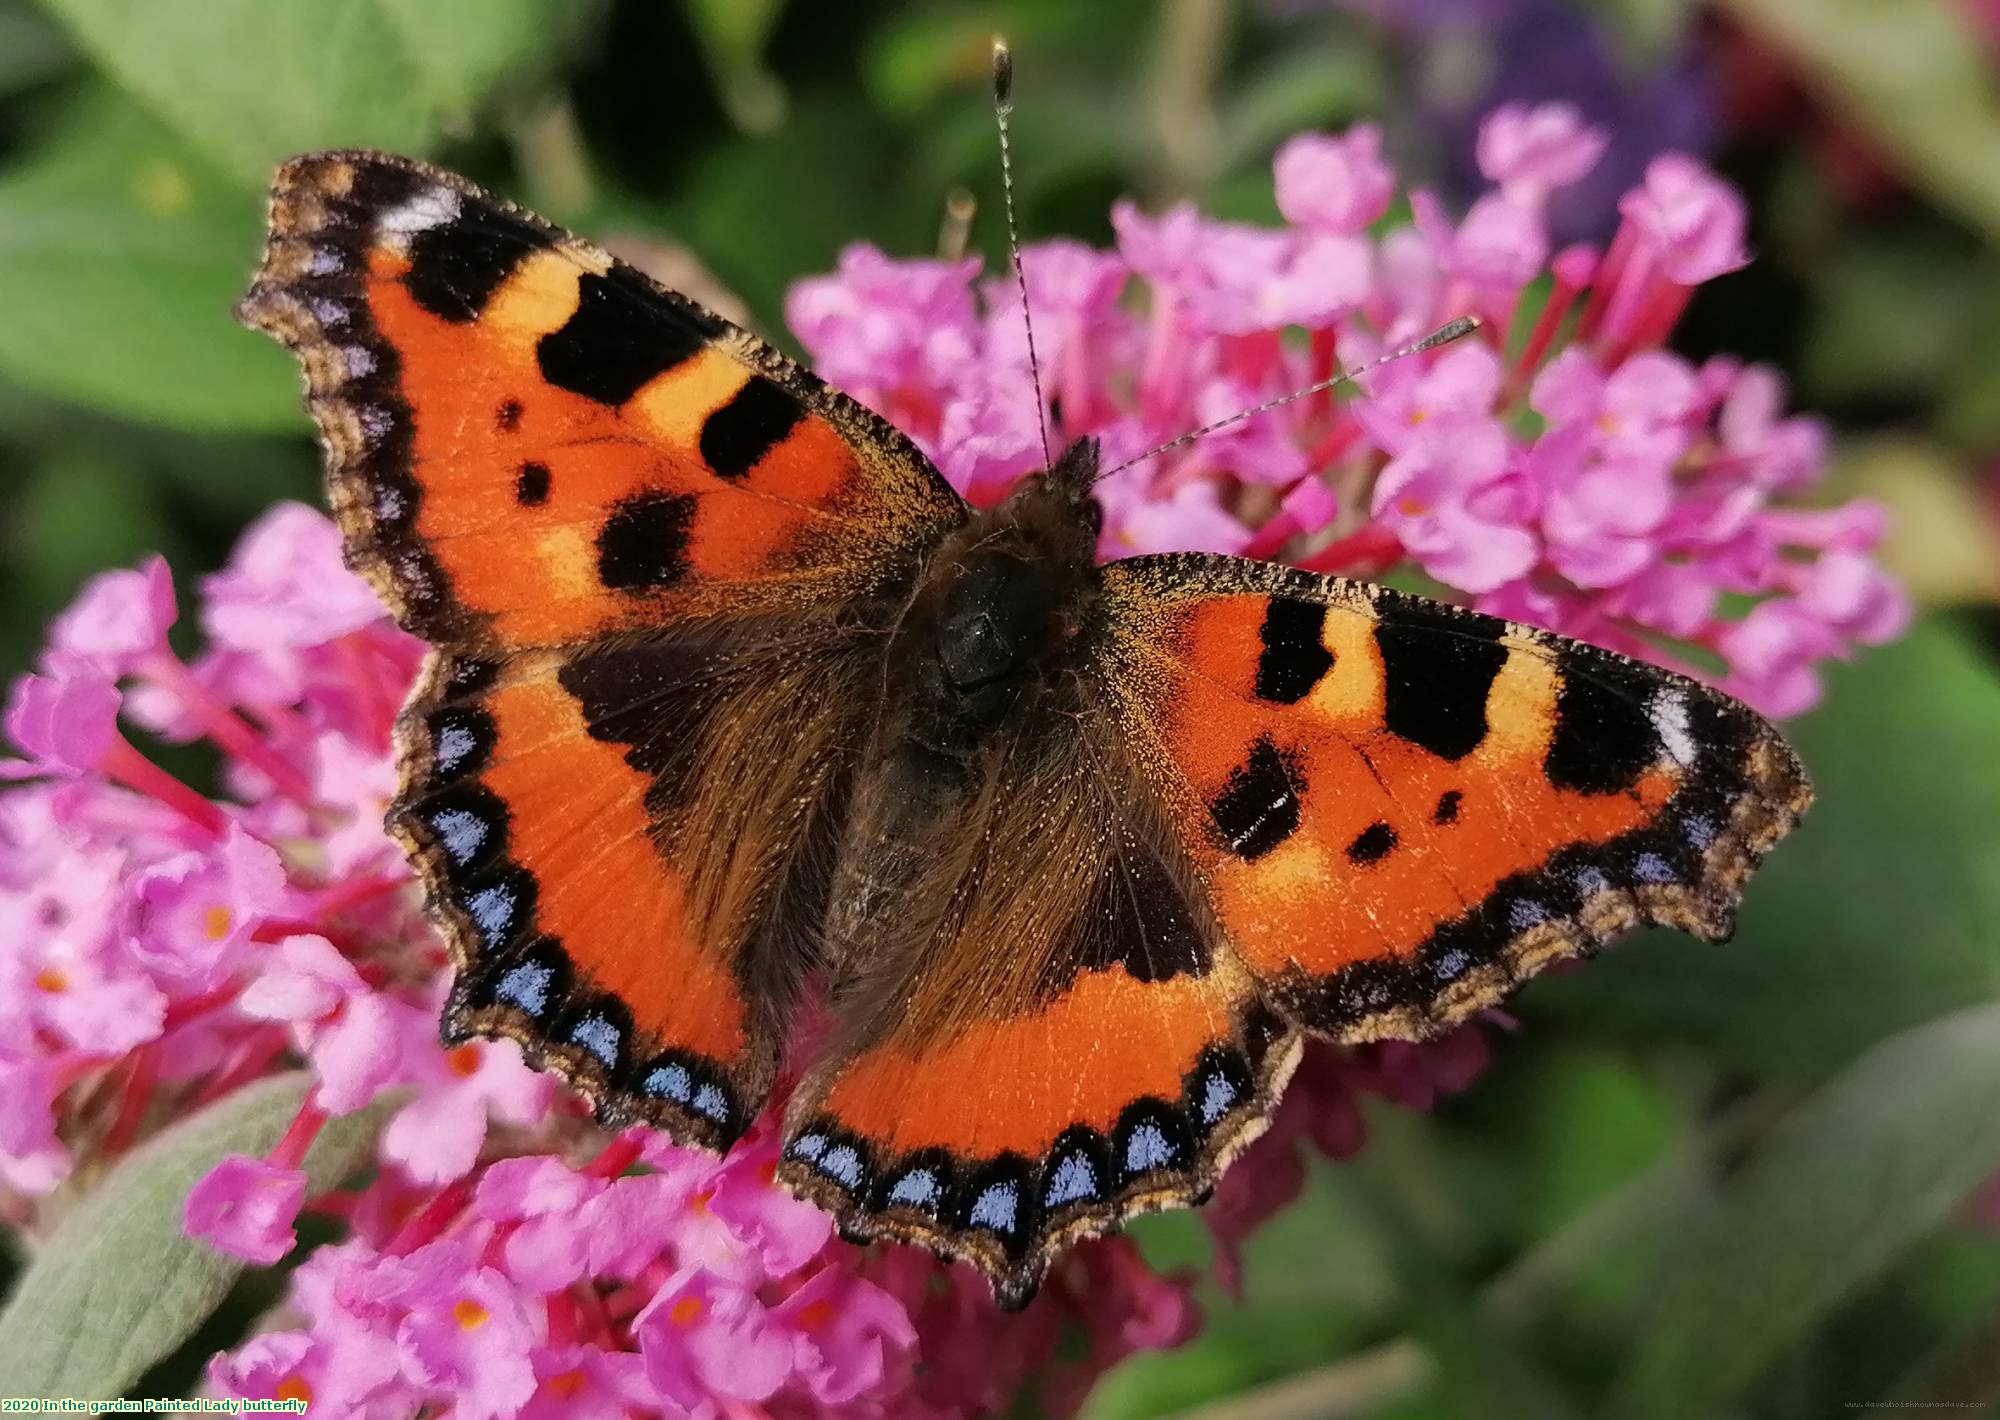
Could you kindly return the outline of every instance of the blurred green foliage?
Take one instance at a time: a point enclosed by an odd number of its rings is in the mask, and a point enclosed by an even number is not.
[[[1608,0],[1590,7],[1638,67],[1688,40],[1783,71],[1787,105],[1726,130],[1718,160],[1752,195],[1760,263],[1703,293],[1684,329],[1685,348],[1775,360],[1839,432],[1839,492],[1874,492],[1904,517],[1892,556],[1930,606],[1909,640],[1834,673],[1826,706],[1798,727],[1821,804],[1752,892],[1732,947],[1647,939],[1528,994],[1488,1076],[1432,1117],[1379,1113],[1360,1159],[1314,1170],[1304,1199],[1252,1243],[1242,1300],[1210,1294],[1208,1327],[1189,1348],[1127,1364],[1096,1395],[1093,1415],[1321,1416],[1728,1415],[1786,1420],[1873,1400],[1999,1402],[2000,1232],[1970,1226],[1959,1205],[2000,1163],[2000,698],[1990,600],[2000,586],[1990,488],[2000,435],[2000,110],[1992,62],[1952,0]],[[91,571],[163,550],[185,578],[217,565],[241,524],[273,498],[317,496],[291,363],[228,315],[259,244],[262,183],[275,160],[304,148],[367,144],[432,156],[592,234],[682,243],[776,333],[785,286],[859,238],[908,254],[931,247],[946,192],[963,186],[996,213],[998,176],[983,90],[986,37],[1005,28],[1019,55],[1017,131],[1026,230],[1106,240],[1110,199],[1194,194],[1227,215],[1269,216],[1268,153],[1291,130],[1399,114],[1406,85],[1479,56],[1414,54],[1337,10],[1298,3],[681,0],[0,0],[0,669],[26,665],[46,619]],[[1198,1223],[1169,1216],[1140,1229],[1162,1263],[1207,1260]],[[1406,125],[1391,144],[1420,170],[1438,156]]]

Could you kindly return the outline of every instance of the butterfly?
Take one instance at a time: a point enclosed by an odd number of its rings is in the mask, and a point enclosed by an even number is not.
[[[1745,706],[1682,676],[1543,631],[1393,590],[1246,559],[1187,553],[1099,562],[1098,445],[1081,439],[994,508],[968,506],[908,436],[761,341],[573,236],[441,170],[356,150],[298,157],[275,179],[266,255],[239,313],[300,358],[349,560],[431,652],[396,734],[402,788],[389,817],[420,871],[456,968],[442,1038],[505,1037],[587,1096],[607,1123],[647,1122],[685,1145],[726,1149],[770,1100],[809,1001],[830,1018],[784,1108],[780,1179],[859,1238],[907,1241],[978,1266],[1006,1305],[1022,1305],[1063,1248],[1143,1212],[1199,1202],[1266,1122],[1308,1036],[1348,1043],[1432,1037],[1496,1003],[1529,977],[1641,923],[1724,940],[1748,875],[1811,801],[1808,777],[1777,731]]]

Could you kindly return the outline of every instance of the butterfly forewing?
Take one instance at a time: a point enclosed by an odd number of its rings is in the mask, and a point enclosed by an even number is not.
[[[1422,1038],[1465,1018],[1537,971],[1639,923],[1664,923],[1715,941],[1728,935],[1743,881],[1811,801],[1805,772],[1777,732],[1746,707],[1679,675],[1532,628],[1390,591],[1260,563],[1190,554],[1128,560],[1106,569],[1105,682],[1131,752],[1157,790],[1221,926],[1276,1007],[1303,1027],[1340,1039]]]

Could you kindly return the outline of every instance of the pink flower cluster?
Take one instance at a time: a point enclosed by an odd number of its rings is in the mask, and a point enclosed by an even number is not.
[[[1909,617],[1904,593],[1870,558],[1885,525],[1875,504],[1810,505],[1827,438],[1819,422],[1787,414],[1777,373],[1720,357],[1698,365],[1662,348],[1695,288],[1747,263],[1743,200],[1693,157],[1662,155],[1620,203],[1621,224],[1607,248],[1550,249],[1547,200],[1591,171],[1607,141],[1564,104],[1497,109],[1479,132],[1477,159],[1492,187],[1454,221],[1430,192],[1411,194],[1412,224],[1384,224],[1397,186],[1374,126],[1292,138],[1274,158],[1275,199],[1288,225],[1274,228],[1211,220],[1186,203],[1154,216],[1120,203],[1114,251],[1056,239],[1022,252],[1054,441],[1099,435],[1108,466],[1390,350],[1461,314],[1485,321],[1479,337],[1363,375],[1352,395],[1304,398],[1137,465],[1103,483],[1107,556],[1183,548],[1284,558],[1310,568],[1373,578],[1408,567],[1479,607],[1703,675],[1771,715],[1797,714],[1819,698],[1818,664],[1895,636]],[[824,372],[916,436],[958,488],[984,504],[1043,459],[1018,295],[1012,280],[977,281],[979,261],[897,260],[855,245],[832,274],[793,287],[788,320]]]
[[[279,1071],[306,1067],[312,1089],[287,1131],[262,1157],[222,1157],[185,1200],[186,1232],[260,1266],[293,1253],[302,1210],[334,1222],[345,1237],[303,1260],[279,1326],[212,1360],[208,1387],[223,1397],[306,1400],[334,1415],[408,1416],[444,1404],[461,1417],[996,1415],[1036,1384],[1057,1413],[1073,1409],[1103,1370],[1136,1349],[1175,1346],[1200,1324],[1189,1275],[1159,1276],[1126,1238],[1084,1245],[1065,1261],[1024,1314],[1002,1315],[981,1278],[905,1248],[858,1249],[833,1237],[829,1219],[775,1185],[774,1113],[722,1160],[677,1148],[645,1129],[606,1136],[576,1098],[525,1066],[511,1043],[438,1044],[446,960],[382,817],[394,787],[389,730],[422,648],[390,625],[372,593],[340,564],[338,532],[318,512],[287,504],[249,529],[229,566],[201,587],[202,653],[184,661],[168,642],[180,609],[164,563],[100,575],[54,624],[38,669],[13,687],[5,728],[23,758],[1,760],[0,936],[0,1221],[33,1235],[47,1224],[41,1201],[63,1180],[91,1181],[151,1134]],[[1308,1136],[1348,1153],[1361,1143],[1354,1094],[1371,1089],[1418,1108],[1477,1069],[1484,1047],[1471,1031],[1435,1048],[1326,1052],[1288,1099],[1278,1128],[1230,1178],[1210,1218],[1226,1283],[1241,1239],[1295,1193]],[[373,1107],[384,1116],[367,1185],[312,1193],[303,1164],[328,1119]],[[219,757],[220,792],[208,796],[168,772],[150,743],[200,742]]]

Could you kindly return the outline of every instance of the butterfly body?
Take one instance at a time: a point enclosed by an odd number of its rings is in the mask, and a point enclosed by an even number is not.
[[[1098,563],[1095,444],[1083,440],[991,510],[967,506],[904,435],[757,340],[571,236],[442,172],[377,153],[297,158],[278,174],[266,260],[241,310],[299,352],[351,561],[434,652],[397,731],[402,790],[390,819],[420,869],[458,972],[443,1033],[508,1037],[588,1095],[608,1122],[647,1121],[688,1145],[725,1148],[759,1115],[789,1055],[805,1069],[784,1105],[782,1179],[857,1235],[915,1242],[982,1267],[1005,1302],[1022,1303],[1063,1247],[1145,1210],[1198,1202],[1267,1119],[1305,1040],[1423,1039],[1469,1018],[1545,967],[1647,922],[1723,939],[1747,876],[1810,802],[1808,780],[1780,736],[1748,709],[1682,677],[1523,625],[1291,567],[1189,553]],[[833,1023],[823,1039],[800,1041],[801,1005],[822,998]]]

